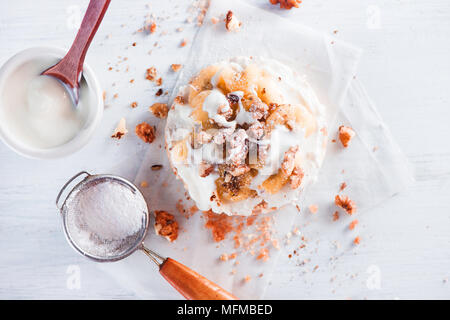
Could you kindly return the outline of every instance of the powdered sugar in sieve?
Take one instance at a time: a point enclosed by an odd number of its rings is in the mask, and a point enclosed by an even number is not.
[[[74,245],[84,253],[95,258],[107,259],[121,255],[142,238],[142,233],[145,228],[147,209],[147,205],[141,194],[122,181],[104,177],[88,180],[67,197],[64,208],[65,224],[67,233]]]

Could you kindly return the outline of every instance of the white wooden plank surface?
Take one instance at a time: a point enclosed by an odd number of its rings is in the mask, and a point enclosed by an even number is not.
[[[446,0],[343,0],[339,1],[305,0],[301,9],[284,12],[271,7],[262,0],[247,0],[255,4],[328,33],[338,30],[337,36],[365,49],[358,75],[377,105],[381,114],[414,167],[417,181],[412,187],[360,219],[364,241],[357,253],[347,251],[336,262],[322,261],[317,272],[306,272],[284,253],[265,297],[274,299],[309,298],[420,298],[450,299],[450,285],[445,281],[450,275],[450,114],[450,2]],[[66,244],[54,204],[56,192],[66,179],[78,170],[87,169],[96,172],[114,171],[126,166],[134,166],[145,147],[131,134],[119,143],[110,140],[109,136],[119,118],[125,115],[132,128],[141,119],[151,120],[144,108],[154,101],[155,88],[139,80],[134,87],[127,82],[132,78],[142,78],[145,68],[154,65],[164,72],[171,63],[182,63],[188,49],[177,47],[183,38],[192,39],[196,28],[185,22],[189,1],[113,1],[87,57],[108,93],[108,107],[95,137],[83,150],[65,160],[39,161],[21,158],[1,143],[0,150],[0,298],[27,299],[105,298],[112,299],[134,298],[133,293],[120,287],[92,263],[75,254]],[[16,52],[27,47],[43,45],[69,46],[76,32],[72,25],[89,1],[57,0],[0,1],[0,64]],[[160,30],[168,31],[168,35],[144,37],[131,33],[141,27],[146,12],[154,12],[159,17],[169,17],[159,23]],[[115,64],[119,56],[129,56],[130,73],[124,73],[125,63],[121,67],[122,72],[107,71],[108,63]],[[166,71],[164,87],[169,89],[174,79]],[[375,288],[371,280],[379,273],[381,288]],[[142,107],[131,111],[128,104],[136,100]],[[79,272],[80,284],[72,281]],[[185,29],[179,33],[174,30],[181,26]],[[117,91],[119,99],[111,99]],[[154,49],[155,40],[161,48]],[[137,47],[129,47],[136,40]]]

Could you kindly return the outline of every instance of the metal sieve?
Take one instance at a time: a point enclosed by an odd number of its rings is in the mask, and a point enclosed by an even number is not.
[[[137,187],[129,181],[121,177],[113,175],[105,174],[92,175],[85,171],[82,171],[75,175],[67,181],[59,192],[56,201],[56,205],[60,212],[63,223],[63,228],[66,238],[69,243],[77,252],[86,257],[97,262],[114,262],[125,258],[138,250],[144,252],[159,268],[160,274],[176,289],[187,299],[210,299],[233,300],[237,298],[217,285],[180,263],[170,258],[165,258],[144,246],[143,242],[146,236],[149,224],[150,217],[148,207],[144,197]],[[142,226],[140,230],[120,243],[113,252],[106,250],[98,250],[94,253],[89,251],[86,246],[74,237],[74,232],[69,222],[70,216],[78,213],[74,211],[71,200],[79,193],[87,192],[89,187],[99,183],[119,183],[122,187],[130,189],[136,197],[136,201],[140,201],[145,209],[142,213]],[[67,194],[62,204],[59,203],[64,193],[71,183],[75,185]],[[102,243],[95,243],[96,246],[102,246]],[[76,183],[77,180],[84,176],[82,180]]]

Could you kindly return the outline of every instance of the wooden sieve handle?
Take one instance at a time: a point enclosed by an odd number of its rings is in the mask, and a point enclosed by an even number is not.
[[[160,274],[178,291],[188,300],[237,300],[237,298],[223,289],[221,287],[180,263],[168,257],[160,266]]]

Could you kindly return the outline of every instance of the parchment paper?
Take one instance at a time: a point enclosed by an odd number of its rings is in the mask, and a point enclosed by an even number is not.
[[[203,24],[196,36],[190,54],[172,94],[172,98],[177,94],[179,86],[184,84],[204,66],[235,56],[261,56],[278,59],[305,75],[327,109],[330,139],[335,138],[338,126],[342,124],[353,126],[357,134],[349,148],[345,150],[337,143],[329,143],[329,148],[318,181],[305,193],[300,205],[301,213],[293,206],[286,207],[272,214],[277,235],[282,239],[285,234],[292,230],[294,221],[307,211],[308,204],[318,204],[320,214],[329,217],[336,210],[333,204],[334,196],[344,180],[349,186],[345,193],[358,203],[358,214],[365,214],[367,210],[404,189],[412,180],[408,165],[405,159],[360,83],[354,79],[361,51],[341,41],[239,1],[213,1]],[[160,254],[171,257],[185,264],[228,290],[241,299],[262,299],[279,253],[276,249],[271,250],[269,261],[263,262],[248,254],[239,255],[239,266],[234,265],[234,261],[219,261],[220,254],[235,252],[231,238],[216,244],[212,239],[211,232],[204,227],[205,221],[200,212],[187,219],[177,212],[176,203],[181,199],[185,208],[189,208],[193,203],[185,200],[185,191],[181,182],[176,180],[170,169],[164,147],[163,136],[165,121],[161,121],[157,129],[158,137],[150,146],[135,179],[137,185],[146,180],[151,186],[141,189],[151,210],[168,210],[176,215],[182,229],[176,243],[170,243],[155,234],[151,228],[145,243]],[[136,292],[139,297],[165,299],[182,298],[158,274],[156,267],[141,253],[135,253],[124,261],[100,266],[124,286]],[[236,33],[227,33],[222,22],[211,24],[211,17],[223,18],[230,7],[243,24],[241,30]],[[316,221],[315,229],[331,229],[330,224],[323,219]],[[153,164],[163,164],[163,169],[159,171],[150,170]],[[342,233],[336,232],[332,235],[338,240]],[[243,281],[247,275],[253,279],[248,282]],[[230,274],[234,268],[236,273]]]

